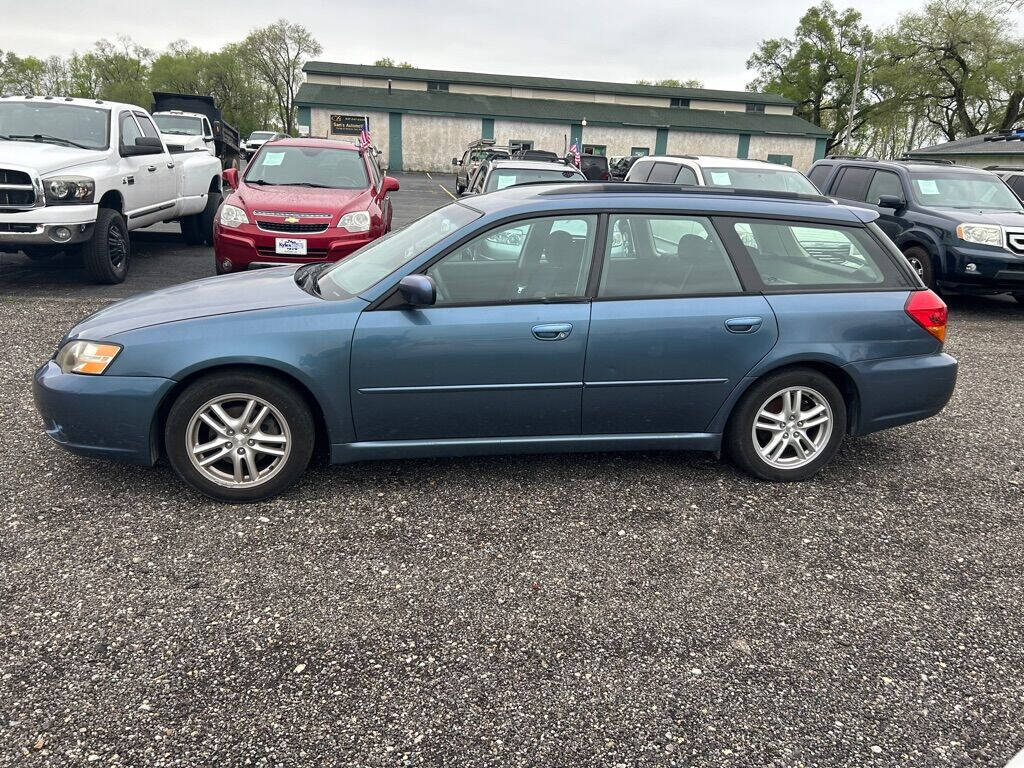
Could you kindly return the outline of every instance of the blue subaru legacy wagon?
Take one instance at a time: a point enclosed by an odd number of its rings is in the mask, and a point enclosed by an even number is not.
[[[246,502],[279,493],[302,475],[319,440],[333,461],[476,454],[644,449],[696,449],[727,453],[736,464],[759,478],[776,481],[809,479],[832,458],[846,435],[859,435],[933,416],[945,406],[954,388],[958,362],[943,352],[947,310],[874,223],[877,213],[813,196],[675,187],[578,183],[514,187],[443,207],[337,263],[275,268],[201,280],[127,299],[96,314],[74,327],[34,377],[34,399],[51,438],[74,452],[151,466],[163,454],[186,483],[215,498]]]

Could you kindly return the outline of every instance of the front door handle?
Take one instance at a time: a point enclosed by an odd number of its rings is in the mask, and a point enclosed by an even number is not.
[[[560,323],[558,324],[544,324],[533,326],[532,331],[534,337],[539,340],[563,340],[569,336],[572,330],[572,324],[568,323]]]
[[[728,331],[734,333],[752,333],[757,331],[761,326],[763,322],[763,317],[741,317],[739,318],[733,318],[726,320],[725,326]]]
[[[157,169],[158,168],[154,165],[151,165],[146,169],[150,172],[155,172]]]

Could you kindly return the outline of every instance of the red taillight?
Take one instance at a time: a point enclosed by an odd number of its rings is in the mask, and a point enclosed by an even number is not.
[[[912,292],[905,305],[905,310],[908,316],[941,342],[945,342],[948,314],[946,305],[931,289]]]

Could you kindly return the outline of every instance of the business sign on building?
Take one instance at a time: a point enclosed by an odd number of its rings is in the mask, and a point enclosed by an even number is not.
[[[364,125],[365,117],[357,115],[350,115],[330,114],[331,135],[359,135]]]

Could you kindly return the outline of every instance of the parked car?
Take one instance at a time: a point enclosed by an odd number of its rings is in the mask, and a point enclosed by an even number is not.
[[[481,164],[471,181],[471,185],[465,194],[477,194],[495,191],[519,184],[541,182],[586,181],[586,178],[578,168],[559,162],[547,162],[511,159],[492,159]]]
[[[511,153],[509,147],[497,147],[492,140],[478,140],[471,143],[462,155],[461,159],[457,157],[452,159],[452,164],[456,167],[455,194],[460,196],[467,189],[472,178],[480,164],[489,158],[509,158]]]
[[[128,273],[131,251],[129,232],[158,222],[179,221],[185,241],[193,245],[212,241],[213,219],[221,198],[220,161],[205,153],[171,156],[149,114],[139,106],[91,99],[0,96],[0,252],[24,251],[31,259],[45,259],[63,251],[80,251],[87,273],[98,283],[120,283]]]
[[[512,159],[526,160],[530,160],[546,162],[556,162],[561,160],[555,152],[545,150],[527,149],[520,149],[512,154]]]
[[[943,352],[947,310],[874,224],[875,212],[779,193],[765,200],[728,190],[631,185],[558,184],[518,186],[443,207],[335,264],[307,265],[208,279],[149,293],[103,309],[75,326],[34,376],[35,401],[49,436],[72,452],[149,465],[163,452],[186,484],[215,498],[246,502],[280,493],[303,473],[318,438],[329,447],[332,461],[472,454],[668,449],[723,451],[750,474],[771,481],[805,480],[827,465],[847,435],[860,435],[930,417],[943,409],[954,387],[958,362]]]
[[[996,173],[1016,195],[1019,199],[1024,200],[1024,167],[1002,166],[987,166],[985,169]]]
[[[239,168],[242,150],[240,136],[236,128],[225,121],[213,98],[208,96],[161,92],[153,92],[154,104],[153,118],[169,150],[174,154],[195,151],[206,151],[220,159],[222,168]]]
[[[254,131],[245,142],[245,158],[248,160],[255,156],[256,152],[268,141],[275,141],[283,138],[287,138],[286,134],[270,131]]]
[[[582,154],[580,157],[580,168],[588,180],[597,181],[608,181],[612,178],[607,157],[596,155]],[[570,155],[565,159],[570,162]]]
[[[763,191],[777,191],[816,195],[821,193],[810,180],[799,171],[791,167],[763,161],[724,157],[683,155],[678,156],[660,155],[641,157],[633,164],[625,178],[626,182],[647,182],[745,189]]]
[[[361,152],[355,144],[324,139],[283,139],[264,145],[240,177],[233,168],[223,172],[231,191],[220,208],[214,228],[214,256],[217,274],[259,267],[339,260],[390,231],[393,213],[389,193],[400,188],[397,179],[381,175],[369,151]]]
[[[642,157],[638,155],[611,157],[609,161],[609,171],[612,179],[623,180],[634,163]]]
[[[916,269],[922,280],[932,288],[970,293],[1010,293],[1019,301],[1024,302],[1024,206],[1001,179],[991,172],[934,161],[882,161],[873,159],[837,157],[815,162],[809,174],[822,190],[845,203],[865,206],[879,213],[879,224]]]

